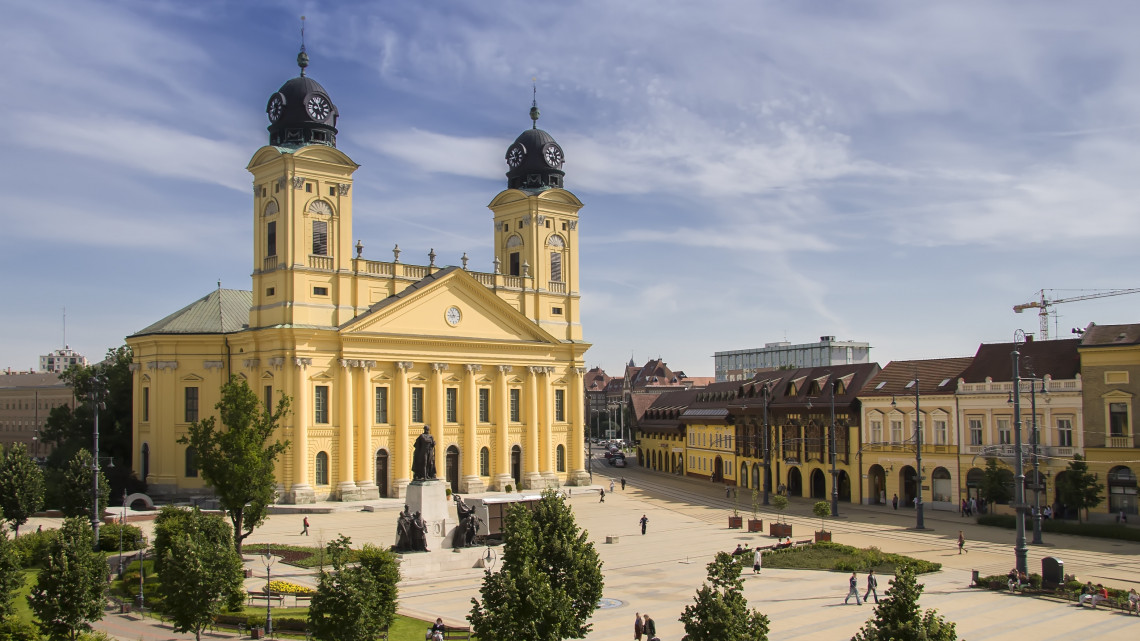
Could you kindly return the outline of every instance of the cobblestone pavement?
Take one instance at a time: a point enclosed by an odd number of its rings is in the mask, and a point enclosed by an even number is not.
[[[725,498],[723,486],[653,473],[634,467],[623,470],[603,469],[626,477],[630,487],[607,495],[605,504],[597,502],[597,487],[608,486],[609,477],[595,472],[595,488],[572,488],[570,501],[580,526],[586,529],[604,561],[606,605],[595,613],[590,641],[624,641],[631,638],[634,613],[651,614],[657,623],[659,637],[668,641],[684,636],[678,616],[705,579],[705,566],[717,550],[731,550],[738,545],[768,545],[770,537],[726,528],[734,500]],[[840,504],[841,517],[826,521],[835,541],[860,547],[871,546],[942,563],[943,571],[920,578],[926,587],[920,606],[935,609],[957,624],[959,637],[972,640],[1032,638],[1036,641],[1136,637],[1140,632],[1140,618],[1102,609],[1092,610],[1050,600],[969,589],[971,569],[986,574],[1004,574],[1013,565],[1013,531],[974,525],[955,513],[927,512],[925,531],[914,531],[914,510]],[[872,614],[873,605],[843,605],[848,576],[840,573],[768,569],[758,576],[745,572],[745,594],[751,604],[772,618],[771,640],[848,640]],[[307,508],[311,537],[300,536],[300,513],[274,514],[248,541],[315,545],[343,533],[357,545],[367,542],[387,546],[393,542],[396,516],[403,503],[394,499],[367,502],[376,512],[361,511],[365,504],[320,504]],[[1041,558],[1052,555],[1065,561],[1065,571],[1086,580],[1123,588],[1140,587],[1140,544],[1045,534],[1046,546],[1030,546],[1029,568],[1039,571]],[[400,592],[400,613],[425,619],[438,617],[461,626],[481,583],[482,569],[447,572],[435,578],[404,579]],[[122,638],[143,641],[192,638],[138,620],[136,615],[109,615],[98,627]],[[783,519],[792,524],[796,540],[810,538],[821,522],[809,514],[812,500],[795,500]],[[277,565],[273,577],[313,585],[314,572]],[[247,565],[260,577],[246,580],[250,589],[264,589],[264,569],[255,558],[247,556]],[[959,529],[966,533],[968,554],[958,555],[956,544]],[[741,490],[738,505],[742,514],[751,515],[751,500]],[[642,537],[637,523],[643,513],[649,517],[648,533]],[[776,514],[762,509],[761,517],[768,521]],[[880,590],[886,590],[889,577],[880,577]]]

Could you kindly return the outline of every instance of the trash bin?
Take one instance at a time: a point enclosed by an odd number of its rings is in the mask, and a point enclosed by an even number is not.
[[[1064,565],[1061,559],[1053,557],[1046,557],[1042,559],[1042,587],[1045,589],[1054,589],[1063,584],[1064,580]]]

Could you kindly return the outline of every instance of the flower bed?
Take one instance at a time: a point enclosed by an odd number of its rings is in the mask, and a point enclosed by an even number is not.
[[[817,569],[847,572],[857,571],[862,572],[872,569],[885,574],[894,574],[898,565],[908,564],[914,567],[917,575],[941,570],[941,564],[896,554],[885,553],[874,547],[864,549],[828,542],[821,542],[810,545],[797,546],[765,552],[763,564],[765,568],[802,569]]]
[[[330,561],[326,552],[322,547],[314,546],[310,547],[289,545],[280,545],[272,544],[271,549],[273,555],[281,558],[285,564],[306,568],[311,568],[328,565]],[[263,554],[266,549],[266,544],[250,544],[243,546],[243,554]],[[348,562],[358,561],[357,550],[350,550],[348,556]]]
[[[309,587],[284,581],[274,580],[270,582],[270,591],[274,594],[303,595],[308,595],[315,594],[315,590]]]

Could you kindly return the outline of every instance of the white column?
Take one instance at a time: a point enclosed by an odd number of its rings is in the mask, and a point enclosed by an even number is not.
[[[460,490],[464,493],[478,493],[486,491],[486,486],[479,474],[477,453],[478,398],[476,382],[476,378],[482,366],[477,364],[466,364],[463,393],[464,409],[461,429],[462,457],[460,484]]]
[[[311,391],[308,384],[306,369],[312,363],[310,358],[295,357],[296,374],[294,380],[297,409],[294,418],[294,470],[293,481],[290,491],[292,502],[296,504],[315,503],[315,498],[313,488],[309,481],[308,426],[312,419],[309,402]]]
[[[371,371],[376,365],[375,361],[365,360],[360,362],[361,369],[358,382],[357,395],[360,400],[357,405],[358,409],[356,446],[357,454],[355,480],[363,500],[379,498],[378,489],[374,479],[375,470],[374,457],[375,448],[372,441],[372,428],[375,417],[375,394],[371,384]]]

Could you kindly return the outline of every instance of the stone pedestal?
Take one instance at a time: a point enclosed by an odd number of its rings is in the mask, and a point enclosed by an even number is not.
[[[558,489],[561,485],[561,483],[557,473],[553,472],[546,472],[542,474],[543,480],[543,485],[544,489],[549,488]]]
[[[536,472],[525,473],[522,478],[522,483],[523,489],[532,490],[539,490],[545,488],[545,481],[540,473]]]
[[[493,477],[492,485],[496,491],[505,492],[507,485],[511,485],[516,492],[519,489],[513,478],[508,474],[500,474]]]
[[[428,551],[441,550],[449,532],[448,522],[449,504],[446,495],[446,482],[439,479],[412,481],[406,488],[405,502],[408,506],[411,514],[420,513],[427,526],[427,532],[426,536]]]
[[[316,503],[316,497],[312,486],[308,484],[294,484],[287,493],[287,502],[294,504],[311,504]]]
[[[460,490],[461,494],[476,494],[486,492],[486,486],[481,477],[472,475],[473,476],[465,476],[460,479]]]
[[[566,484],[574,486],[584,486],[590,484],[590,474],[584,469],[570,471]]]
[[[405,477],[401,479],[395,479],[392,485],[392,491],[391,498],[402,498],[406,497],[407,487],[411,481]]]
[[[363,496],[356,483],[349,481],[345,481],[338,484],[338,496],[340,501],[355,501],[362,500]]]
[[[357,481],[357,487],[360,494],[360,500],[371,500],[380,498],[379,493],[379,489],[373,481]]]

